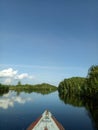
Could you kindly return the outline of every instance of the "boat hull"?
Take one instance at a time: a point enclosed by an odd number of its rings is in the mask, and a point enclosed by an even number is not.
[[[50,111],[46,110],[45,110],[43,114],[35,121],[26,129],[29,130],[65,130],[63,126],[62,126],[60,122],[59,123],[55,117],[54,117]]]

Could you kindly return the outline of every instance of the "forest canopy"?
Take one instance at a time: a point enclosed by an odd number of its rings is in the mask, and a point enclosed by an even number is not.
[[[66,79],[65,79],[61,82],[60,83],[58,87],[58,91],[61,93],[72,94],[76,95],[85,96],[90,98],[94,97],[93,98],[95,97],[95,99],[98,95],[98,66],[94,66],[94,65],[90,67],[88,71],[87,77],[83,78],[84,77],[74,77]]]

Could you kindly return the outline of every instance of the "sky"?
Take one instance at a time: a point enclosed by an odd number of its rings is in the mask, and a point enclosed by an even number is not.
[[[0,82],[4,84],[17,84],[18,81],[20,81],[24,84],[29,83],[27,84],[48,83],[58,85],[63,79],[78,76],[82,77],[86,77],[89,69],[93,65],[98,65],[98,0],[0,0]]]

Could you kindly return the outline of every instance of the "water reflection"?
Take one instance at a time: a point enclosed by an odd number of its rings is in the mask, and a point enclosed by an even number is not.
[[[49,109],[58,120],[59,120],[66,130],[95,130],[92,125],[93,121],[92,122],[93,117],[89,110],[84,108],[87,108],[83,106],[83,101],[79,101],[77,98],[73,97],[72,98],[69,96],[59,95],[59,97],[58,98],[58,92],[51,93],[46,95],[46,94],[44,95],[40,93],[36,93],[34,92],[30,93],[10,91],[6,94],[2,94],[4,95],[0,97],[0,130],[25,130],[30,124],[32,122],[42,114],[42,113],[45,109]],[[65,103],[65,104],[61,102],[62,99]],[[80,106],[78,107],[73,107],[75,106]],[[60,97],[61,100],[59,100],[59,98]],[[69,105],[70,104],[72,105]],[[81,106],[83,107],[80,107]]]
[[[78,96],[76,96],[73,94],[69,95],[71,94],[62,93],[64,94],[60,93],[59,92],[59,96],[60,100],[61,100],[66,104],[70,104],[74,106],[81,107],[85,107],[87,109],[87,113],[86,114],[90,117],[88,118],[92,119],[92,123],[94,128],[97,129],[98,129],[98,101],[90,99],[82,98]]]
[[[23,92],[31,94],[33,92],[40,93],[38,94],[46,95],[54,92],[58,90],[54,89],[48,89],[50,90],[44,89],[36,89],[38,90],[34,89],[36,90],[28,89],[17,89],[13,91],[17,92],[18,96],[21,92]]]
[[[15,102],[16,103],[23,104],[27,102],[31,101],[33,100],[29,97],[25,98],[27,97],[22,97],[22,95],[17,95],[17,92],[13,92],[9,91],[8,93],[3,95],[1,99],[0,97],[0,108],[7,109],[10,107],[14,107]]]

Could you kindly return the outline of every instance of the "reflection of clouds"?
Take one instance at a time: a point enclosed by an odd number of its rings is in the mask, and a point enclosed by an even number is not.
[[[3,98],[0,99],[0,108],[7,109],[9,107],[13,107],[15,102],[22,104],[27,103],[25,102],[33,100],[30,98],[23,98],[20,96],[15,96],[17,95],[12,96],[11,93],[7,93],[9,94],[5,94],[4,93]]]
[[[14,102],[9,99],[0,99],[0,108],[7,109],[9,106],[12,107],[14,106]]]
[[[8,94],[3,94],[3,97],[9,97],[10,93],[6,93]]]
[[[12,97],[12,100],[15,102],[19,102],[17,103],[24,104],[26,102],[32,100],[29,98],[23,98],[19,96],[15,96],[17,97]]]

